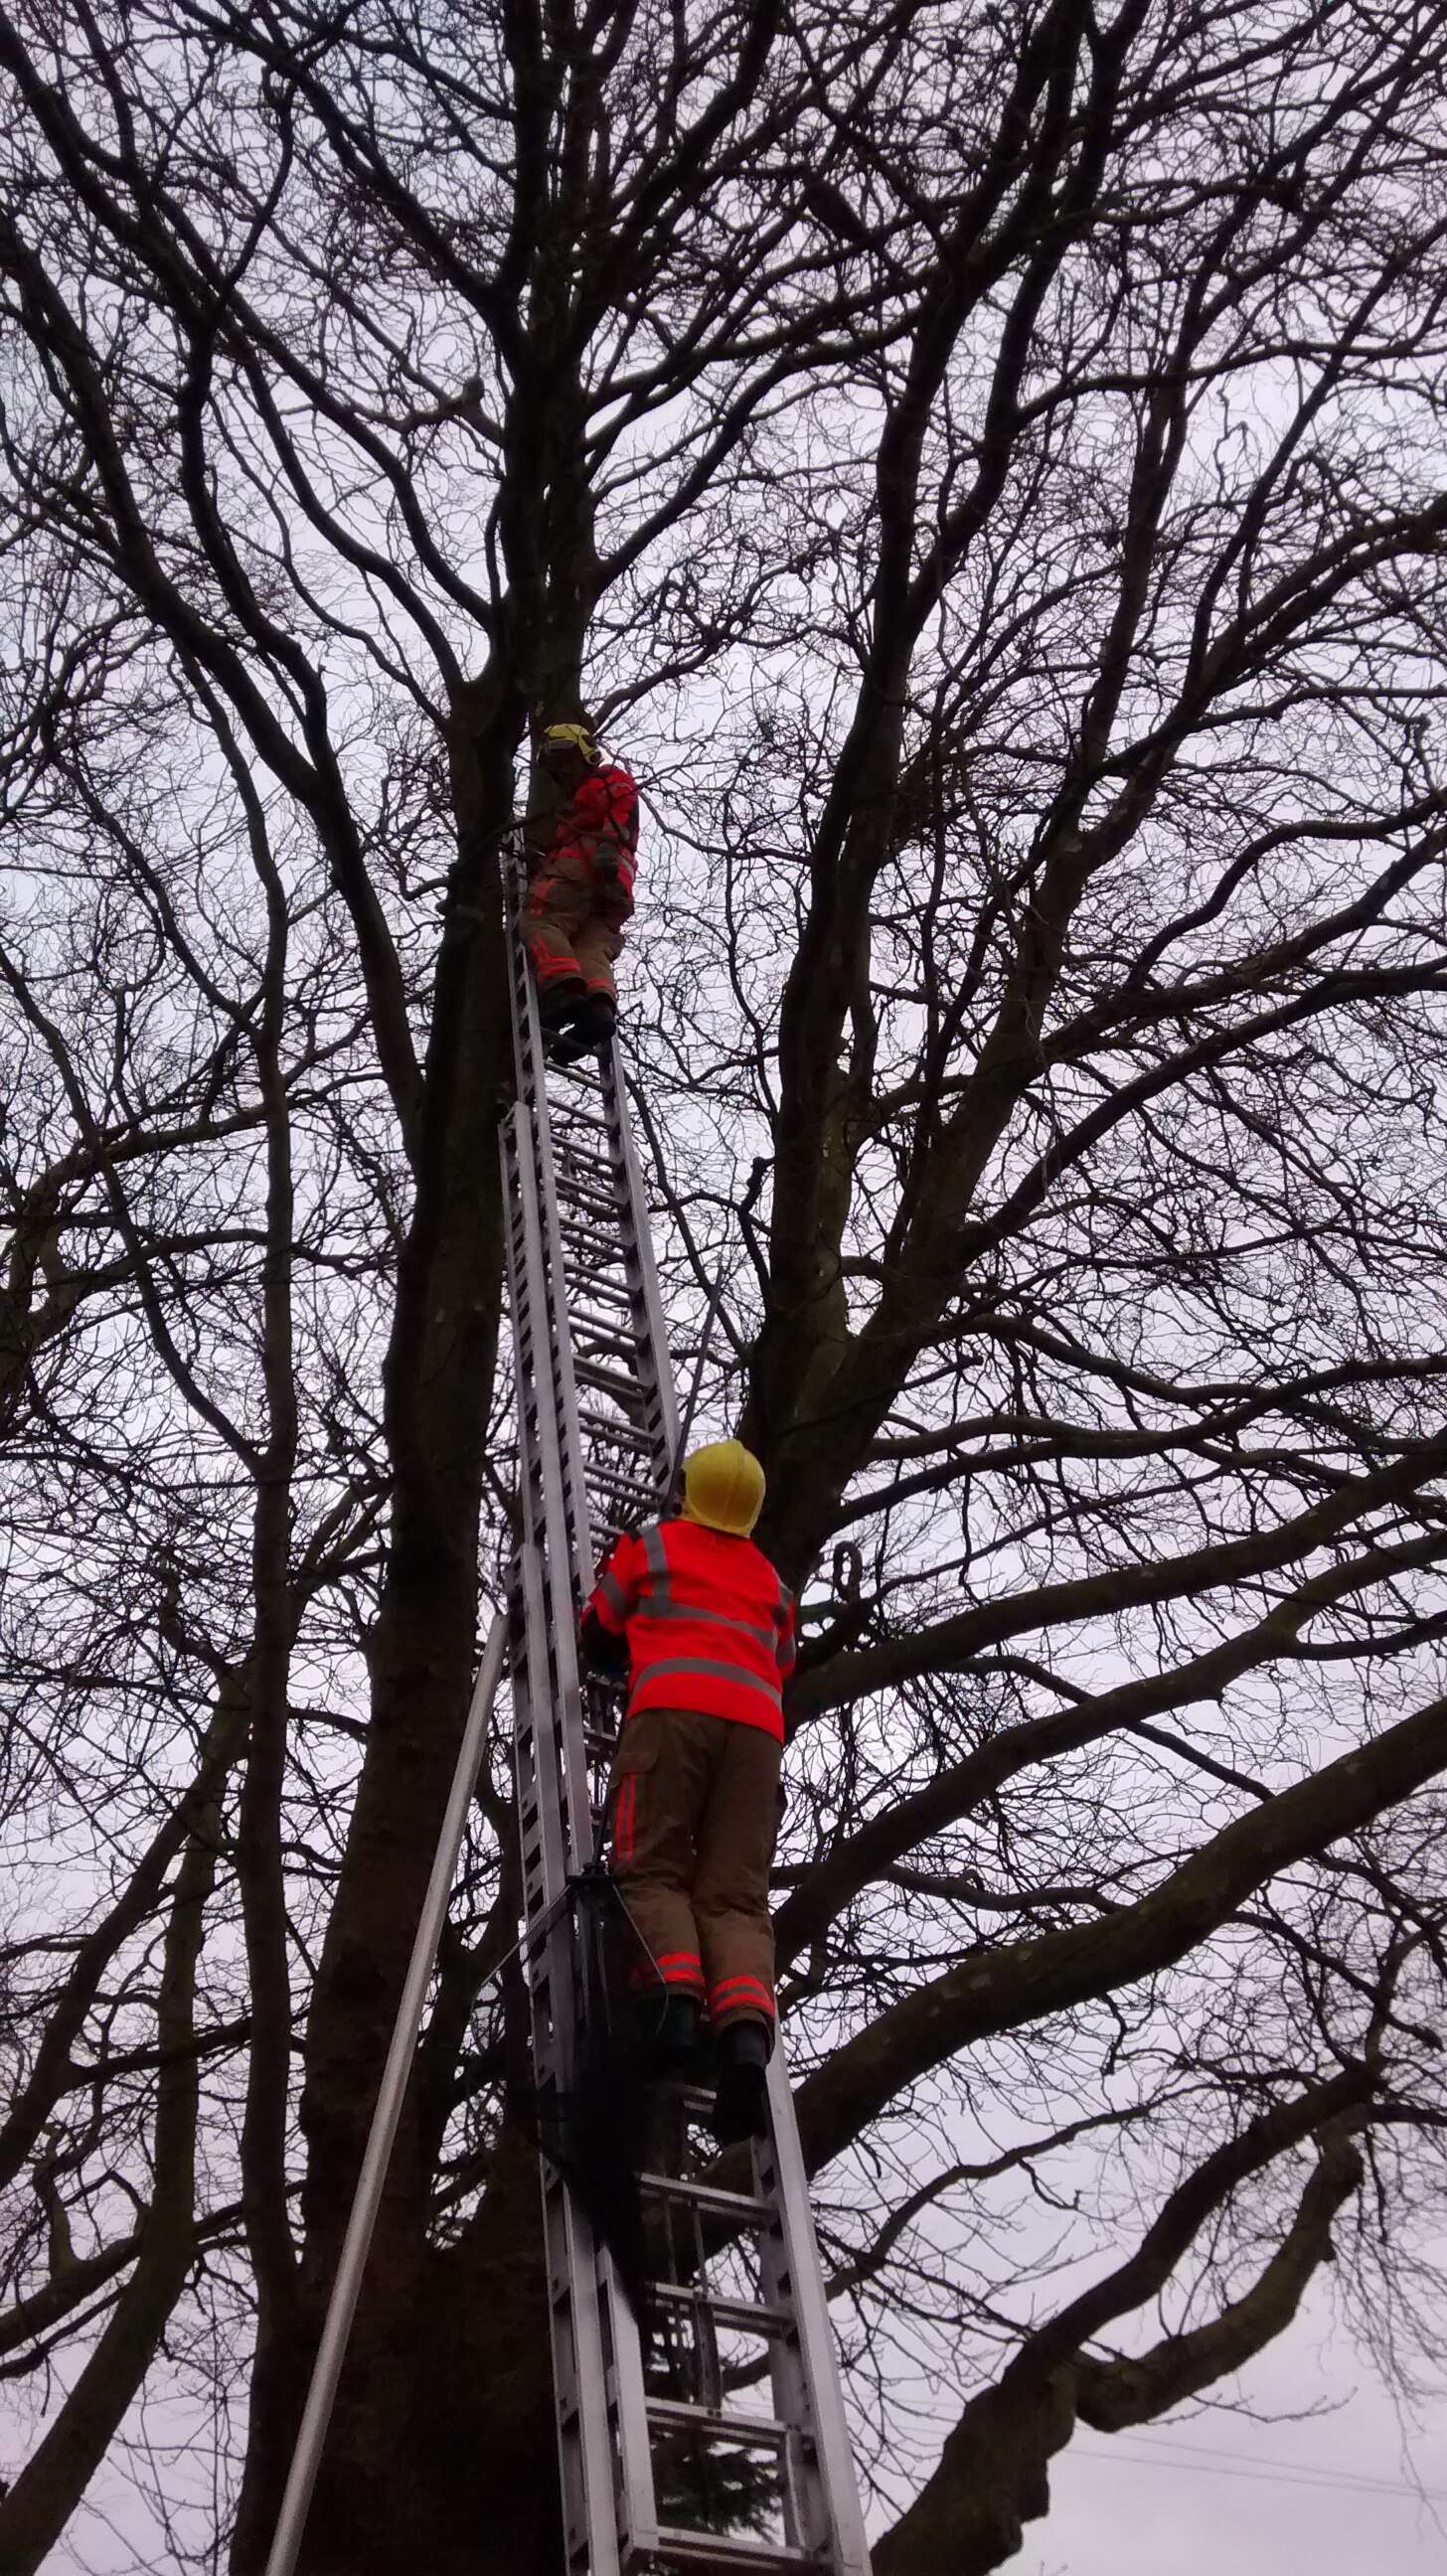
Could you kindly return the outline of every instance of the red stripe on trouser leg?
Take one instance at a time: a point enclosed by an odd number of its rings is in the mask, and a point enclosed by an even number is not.
[[[534,946],[532,953],[537,981],[541,987],[562,980],[577,982],[583,981],[576,960],[569,951],[558,955]]]
[[[621,933],[615,925],[591,916],[578,925],[571,935],[572,948],[590,998],[617,1001],[612,969],[622,944]]]
[[[645,1987],[661,1982],[671,1988],[693,1992],[701,1999],[704,1991],[704,1980],[701,1958],[689,1953],[662,1953],[635,1967],[629,1972],[629,1983],[637,1987]]]
[[[655,1959],[654,1966],[666,1985],[690,1990],[702,1997],[704,1981],[701,1959],[684,1954],[665,1954]]]
[[[745,1991],[752,1993],[772,2005],[771,1989],[765,1980],[752,1974],[741,1974],[727,1979],[715,1981],[710,1990],[712,1999],[722,2003]]]
[[[762,1979],[747,1975],[741,1975],[716,1983],[709,1991],[710,2016],[717,2021],[740,2011],[758,2012],[771,2019],[775,2017],[775,2003],[770,1989]]]

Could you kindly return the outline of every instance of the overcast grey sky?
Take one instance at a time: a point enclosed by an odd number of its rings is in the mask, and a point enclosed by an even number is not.
[[[1324,2302],[1254,2366],[1243,2387],[1256,2407],[1286,2416],[1334,2404],[1335,2411],[1312,2420],[1259,2423],[1238,2413],[1217,2413],[1116,2438],[1084,2431],[1052,2472],[1053,2511],[1046,2523],[1030,2527],[1024,2550],[1011,2566],[1021,2576],[1284,2576],[1377,2576],[1440,2576],[1447,2567],[1447,2398],[1424,2413],[1417,2429],[1407,2422],[1330,2319]],[[1351,2487],[1349,2479],[1380,2479],[1390,2493]],[[1413,2476],[1439,2500],[1424,2504],[1411,2493]]]

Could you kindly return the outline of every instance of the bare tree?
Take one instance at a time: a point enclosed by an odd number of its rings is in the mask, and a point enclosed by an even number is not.
[[[131,2458],[171,2564],[258,2569],[269,2536],[510,1518],[496,1130],[508,1079],[498,859],[529,715],[588,699],[646,778],[645,893],[628,993],[679,1338],[725,1272],[712,1415],[739,1420],[771,1471],[765,1540],[806,1604],[777,1919],[801,2115],[866,2462],[887,2458],[882,2576],[992,2569],[1013,2550],[1073,2429],[1149,2422],[1250,2364],[1333,2257],[1345,2307],[1416,2335],[1442,2123],[1443,1467],[1443,287],[1442,11],[1387,4],[752,7],[93,6],[0,10],[5,481],[3,1275],[5,2042],[3,2367],[18,2404],[0,2557],[39,2568],[108,2459]],[[504,1736],[474,1822],[307,2545],[313,2573],[553,2565],[557,2511]],[[158,2469],[150,2401],[210,2427]],[[910,2413],[921,2372],[957,2392],[952,2431]]]

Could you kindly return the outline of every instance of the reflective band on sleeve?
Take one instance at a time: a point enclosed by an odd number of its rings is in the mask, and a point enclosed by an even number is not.
[[[594,1600],[600,1607],[605,1607],[621,1624],[627,1617],[627,1595],[618,1578],[610,1573],[604,1576],[595,1589]]]
[[[671,1605],[671,1597],[668,1558],[661,1528],[657,1523],[652,1523],[639,1533],[644,1550],[649,1575],[652,1579],[648,1597],[650,1610],[666,1613]]]

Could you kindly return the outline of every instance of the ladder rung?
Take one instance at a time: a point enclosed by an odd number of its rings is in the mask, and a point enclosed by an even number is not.
[[[618,1305],[631,1312],[633,1297],[630,1287],[597,1278],[591,1271],[582,1275],[569,1271],[564,1274],[570,1291],[577,1291],[578,1304],[571,1293],[569,1300],[570,1314],[576,1323],[580,1312],[585,1320],[588,1302],[600,1296],[605,1302]]]
[[[639,2175],[640,2188],[646,2193],[686,2206],[702,2214],[728,2219],[743,2225],[767,2227],[773,2223],[774,2213],[770,2201],[679,2178],[645,2171]]]
[[[642,1393],[636,1378],[618,1370],[608,1368],[599,1362],[582,1358],[574,1349],[574,1374],[576,1382],[595,1391],[613,1396],[620,1402],[639,1402]],[[619,1338],[618,1349],[622,1351],[629,1347]]]
[[[594,1223],[621,1234],[627,1222],[627,1212],[620,1208],[610,1186],[610,1176],[573,1163],[565,1155],[557,1155],[555,1159],[554,1192],[560,1208],[583,1208]]]
[[[622,1232],[617,1209],[609,1198],[564,1173],[556,1181],[555,1190],[559,1219],[565,1241],[580,1230],[588,1230],[600,1239],[607,1238],[621,1249]]]
[[[635,1501],[645,1508],[656,1509],[659,1499],[656,1486],[603,1465],[589,1466],[587,1478],[590,1488],[596,1484],[627,1502]]]
[[[606,1126],[603,1120],[581,1117],[575,1113],[553,1124],[552,1135],[556,1160],[571,1159],[580,1167],[586,1165],[595,1170],[611,1186],[613,1168]]]
[[[580,1426],[604,1442],[643,1453],[651,1453],[656,1443],[652,1433],[617,1417],[609,1417],[579,1407],[577,1418]]]
[[[560,1215],[560,1227],[565,1253],[575,1253],[579,1246],[588,1248],[590,1261],[600,1259],[616,1263],[626,1257],[626,1248],[620,1232],[604,1231],[596,1215],[590,1223],[587,1219],[565,1218]]]
[[[660,2430],[695,2433],[713,2441],[732,2441],[780,2448],[800,2429],[778,2419],[728,2415],[725,2411],[688,2401],[648,2397],[645,2405],[650,2424]]]
[[[793,2332],[797,2324],[792,2310],[778,2305],[745,2300],[670,2282],[655,2282],[650,2285],[651,2296],[661,2304],[685,2314],[702,2305],[717,2322],[734,2331],[765,2337]]]
[[[681,2083],[677,2086],[678,2095],[686,2111],[695,2118],[706,2118],[711,2114],[714,2097],[708,2088]]]
[[[596,1176],[583,1168],[572,1164],[567,1156],[560,1154],[555,1157],[555,1196],[561,1204],[582,1207],[593,1211],[600,1220],[617,1221],[618,1209],[611,1192],[606,1186],[607,1175]]]
[[[829,2561],[812,2551],[772,2541],[662,2529],[658,2532],[653,2563],[683,2576],[730,2576],[730,2571],[756,2571],[756,2576],[793,2576],[793,2571],[825,2570]]]

